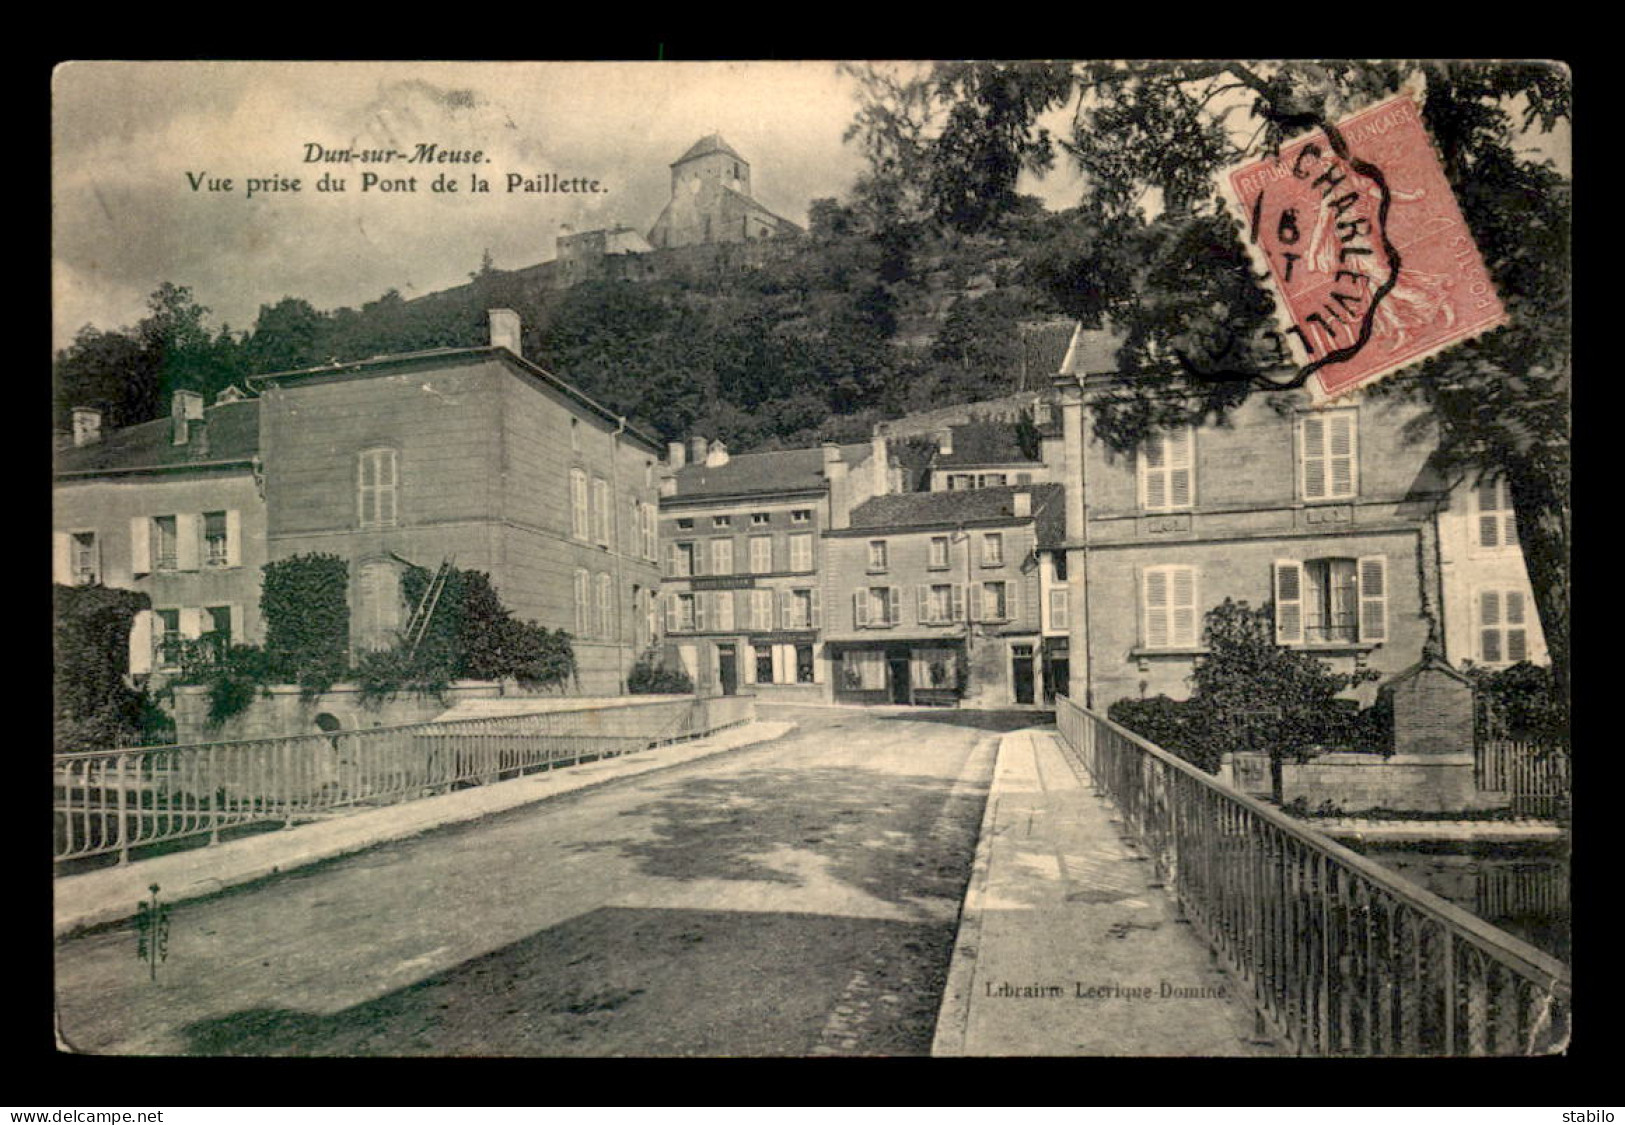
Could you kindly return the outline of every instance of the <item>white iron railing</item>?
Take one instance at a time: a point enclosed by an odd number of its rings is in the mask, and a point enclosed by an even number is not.
[[[1055,704],[1062,741],[1117,810],[1130,834],[1149,855],[1188,920],[1220,961],[1250,987],[1258,1016],[1303,1055],[1524,1055],[1552,1052],[1568,1042],[1571,983],[1565,964],[1298,823],[1278,810],[1220,784],[1197,768],[1063,697]]]
[[[694,738],[747,722],[754,717],[754,699],[749,696],[654,700],[604,708],[468,719],[244,741],[65,753],[54,755],[56,861],[114,853],[125,863],[134,848],[205,834],[215,843],[222,830],[254,822],[296,823],[355,808],[401,802],[445,792],[458,785],[491,783],[538,771]]]

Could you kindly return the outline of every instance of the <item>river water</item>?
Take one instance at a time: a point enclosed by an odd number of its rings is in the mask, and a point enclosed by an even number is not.
[[[1568,843],[1507,844],[1408,842],[1403,844],[1351,842],[1348,846],[1403,877],[1567,963],[1570,959],[1570,866]]]

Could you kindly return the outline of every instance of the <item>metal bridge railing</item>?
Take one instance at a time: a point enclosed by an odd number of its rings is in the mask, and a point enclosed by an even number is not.
[[[490,783],[537,771],[703,736],[753,719],[754,697],[730,697],[652,700],[611,707],[468,719],[244,741],[65,753],[54,755],[55,860],[59,861],[112,853],[125,863],[134,848],[205,834],[215,843],[222,830],[255,822],[295,823],[351,809],[407,801],[448,791],[455,785]]]
[[[1563,963],[1294,821],[1268,805],[1225,787],[1192,765],[1063,697],[1055,713],[1063,742],[1118,811],[1129,833],[1147,851],[1193,927],[1225,966],[1249,986],[1258,1015],[1302,1055],[1542,1055],[1567,1044],[1571,987],[1569,970]]]

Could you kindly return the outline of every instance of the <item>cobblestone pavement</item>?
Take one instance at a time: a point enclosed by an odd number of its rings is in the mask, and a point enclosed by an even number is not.
[[[65,1046],[94,1053],[221,1055],[919,1055],[928,1054],[1000,731],[1030,726],[1033,716],[964,712],[899,712],[763,707],[762,717],[795,719],[803,729],[787,738],[306,868],[227,894],[173,907],[168,958],[153,984],[136,955],[136,932],[127,924],[62,941],[57,956],[59,1025]]]

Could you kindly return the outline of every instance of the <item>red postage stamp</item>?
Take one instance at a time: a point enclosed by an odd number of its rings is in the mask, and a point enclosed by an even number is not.
[[[1257,266],[1268,275],[1277,299],[1279,326],[1290,352],[1308,373],[1307,384],[1317,402],[1335,398],[1506,322],[1506,315],[1442,169],[1413,97],[1407,92],[1284,145],[1279,154],[1230,169],[1220,178],[1229,202],[1245,224],[1243,235]]]

